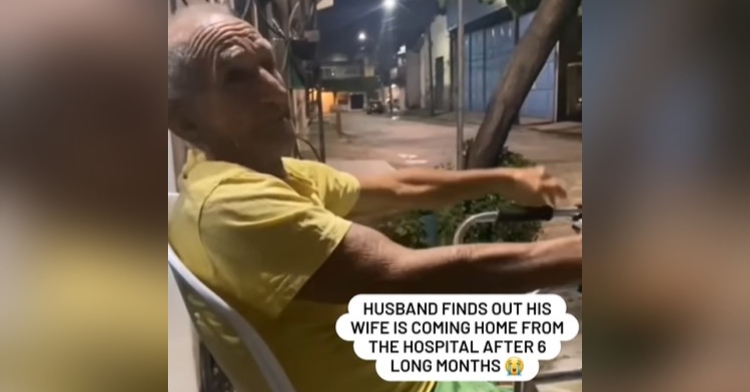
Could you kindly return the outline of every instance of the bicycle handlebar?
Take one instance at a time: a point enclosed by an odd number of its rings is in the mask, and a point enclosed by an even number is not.
[[[557,219],[563,219],[567,218],[575,220],[582,215],[582,209],[575,208],[567,209],[555,209],[552,207],[526,207],[515,206],[498,211],[496,221],[497,224],[505,222],[545,221],[545,222]]]
[[[502,210],[491,212],[486,212],[470,216],[459,226],[454,235],[454,244],[461,244],[470,228],[478,224],[489,224],[493,223],[496,225],[509,222],[544,221],[546,222],[560,219],[569,220],[573,225],[573,229],[582,231],[582,206],[577,208],[559,209],[555,209],[551,207],[525,207],[513,206]]]

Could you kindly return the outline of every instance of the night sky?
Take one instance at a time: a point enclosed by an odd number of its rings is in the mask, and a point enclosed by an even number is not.
[[[437,0],[398,0],[398,7],[392,12],[395,17],[393,21],[393,39],[391,43],[386,11],[382,6],[384,0],[336,0],[333,8],[320,12],[319,25],[321,32],[321,49],[324,54],[340,53],[352,56],[359,52],[377,53],[377,57],[381,59],[389,53],[393,54],[403,44],[412,45],[426,29],[438,11]],[[361,30],[367,34],[368,39],[364,47],[357,39]]]

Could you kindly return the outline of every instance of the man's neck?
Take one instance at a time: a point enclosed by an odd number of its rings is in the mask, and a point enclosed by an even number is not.
[[[206,153],[206,157],[211,160],[219,160],[239,165],[256,172],[273,176],[283,180],[287,180],[287,173],[284,167],[282,157],[272,157],[264,156],[255,152],[245,152],[238,154],[216,154]]]

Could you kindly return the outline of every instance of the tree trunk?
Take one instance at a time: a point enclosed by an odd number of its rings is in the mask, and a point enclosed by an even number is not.
[[[469,168],[495,167],[498,163],[498,159],[504,147],[515,117],[519,112],[528,94],[554,48],[567,21],[577,13],[581,0],[542,0],[529,29],[519,43],[508,66],[504,72],[504,75],[493,96],[492,102],[469,152]]]

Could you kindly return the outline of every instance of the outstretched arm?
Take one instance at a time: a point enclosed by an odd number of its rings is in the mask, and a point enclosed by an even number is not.
[[[409,169],[396,171],[378,176],[360,179],[360,193],[358,201],[349,217],[356,221],[363,221],[413,210],[433,210],[490,194],[499,194],[525,206],[555,205],[559,199],[567,198],[567,194],[558,181],[550,176],[543,167],[527,169],[510,169],[504,168],[480,170],[456,171],[421,169]]]
[[[337,304],[347,303],[354,295],[365,293],[380,294],[492,293],[524,293],[547,287],[553,287],[580,281],[582,277],[582,237],[578,236],[558,240],[524,244],[496,244],[441,247],[424,250],[412,250],[399,246],[375,230],[354,224],[347,235],[328,259],[313,275],[297,295],[298,299]]]

